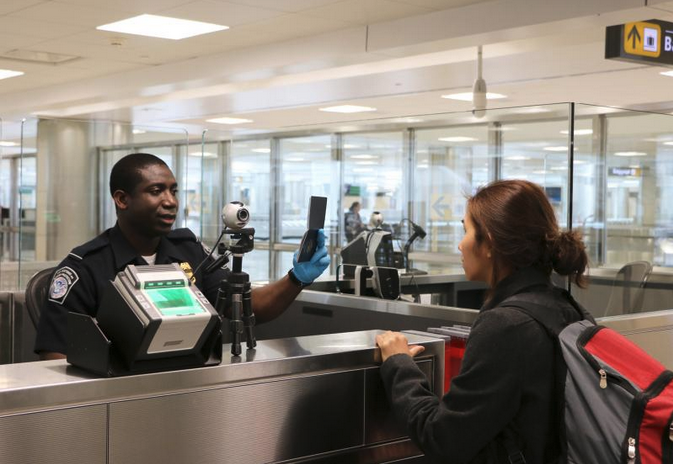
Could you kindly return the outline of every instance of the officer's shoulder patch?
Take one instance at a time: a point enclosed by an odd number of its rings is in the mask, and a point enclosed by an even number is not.
[[[167,236],[168,240],[178,240],[176,241],[188,240],[196,242],[197,240],[196,236],[190,229],[186,228],[175,229],[171,230]]]
[[[63,304],[73,286],[79,281],[79,276],[73,269],[68,266],[64,266],[56,270],[53,276],[49,290],[48,300],[59,304]]]
[[[69,254],[73,258],[81,260],[87,255],[108,245],[109,244],[109,240],[105,235],[101,235],[84,244],[77,247],[73,248]]]

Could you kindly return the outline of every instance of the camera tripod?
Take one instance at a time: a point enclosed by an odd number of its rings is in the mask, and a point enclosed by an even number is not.
[[[244,331],[246,336],[247,349],[255,349],[256,343],[253,331],[255,320],[251,302],[251,287],[248,274],[242,271],[242,263],[243,255],[254,248],[254,228],[244,228],[244,229],[225,231],[225,233],[238,240],[234,245],[228,245],[222,242],[218,246],[218,251],[222,256],[228,249],[233,256],[232,269],[228,277],[221,282],[217,298],[216,309],[219,314],[225,316],[227,307],[231,309],[230,322],[230,331],[232,335],[231,354],[238,357],[241,353],[241,336]]]

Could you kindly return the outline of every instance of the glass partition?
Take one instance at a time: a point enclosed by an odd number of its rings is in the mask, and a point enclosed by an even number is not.
[[[594,268],[591,293],[598,294],[597,288],[603,287],[605,296],[602,301],[592,301],[591,306],[598,309],[598,315],[613,315],[673,308],[673,275],[660,267],[673,265],[673,211],[669,199],[673,193],[673,121],[672,116],[577,104],[575,112],[576,127],[583,133],[575,138],[576,154],[573,181],[574,194],[573,209],[573,226],[582,229]],[[653,264],[655,273],[651,274]]]
[[[1,262],[46,263],[58,261],[72,248],[114,224],[115,216],[107,185],[111,165],[123,155],[139,150],[159,155],[173,168],[180,185],[180,210],[177,227],[190,227],[207,245],[213,245],[222,228],[220,212],[226,202],[242,201],[249,207],[256,232],[255,250],[246,257],[246,270],[254,281],[275,280],[286,272],[306,226],[308,199],[311,195],[328,196],[326,229],[335,267],[341,247],[348,241],[346,223],[353,203],[360,203],[361,226],[366,228],[374,210],[384,214],[384,226],[395,234],[395,251],[402,250],[409,236],[409,220],[425,229],[427,236],[412,243],[410,257],[415,267],[436,273],[461,271],[457,247],[462,235],[465,197],[490,180],[505,178],[525,178],[543,185],[562,225],[581,230],[588,248],[594,280],[612,283],[618,269],[635,261],[648,261],[659,268],[673,266],[673,208],[667,200],[672,192],[673,131],[670,116],[566,103],[531,107],[492,109],[479,118],[467,112],[349,122],[321,127],[296,128],[292,134],[278,133],[239,135],[211,130],[190,134],[180,129],[161,129],[104,122],[57,120],[28,120],[21,123],[2,123],[0,203],[3,207]],[[673,308],[673,291],[659,304]],[[592,307],[606,306],[606,295]]]
[[[9,159],[10,179],[16,179],[16,185],[11,185],[10,198],[17,206],[18,241],[11,259],[17,265],[13,286],[23,288],[30,277],[38,270],[56,265],[72,248],[88,241],[115,223],[115,214],[109,191],[109,173],[114,163],[123,156],[141,149],[159,156],[173,169],[179,181],[186,173],[185,155],[175,150],[176,142],[187,143],[187,132],[180,129],[143,127],[105,121],[83,121],[59,119],[25,119],[14,128],[20,141],[17,155]],[[184,227],[189,219],[182,210],[178,218],[178,225]]]
[[[274,183],[272,178],[271,159],[271,139],[255,139],[244,141],[233,141],[230,145],[230,155],[227,161],[227,179],[224,199],[226,203],[233,201],[239,201],[247,205],[251,216],[249,226],[255,228],[255,249],[244,257],[244,269],[250,276],[251,281],[266,281],[270,280],[271,258],[271,234],[273,211],[273,206],[271,190]]]

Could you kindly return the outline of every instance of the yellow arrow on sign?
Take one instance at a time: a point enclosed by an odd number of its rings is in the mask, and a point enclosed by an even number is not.
[[[657,24],[646,22],[634,22],[624,24],[623,44],[625,52],[629,54],[651,57],[659,57],[661,53],[661,27]]]

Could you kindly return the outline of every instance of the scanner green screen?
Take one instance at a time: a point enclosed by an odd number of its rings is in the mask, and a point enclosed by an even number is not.
[[[148,298],[164,316],[183,316],[196,314],[205,312],[205,310],[197,301],[191,291],[184,287],[176,288],[145,289],[144,292]]]

